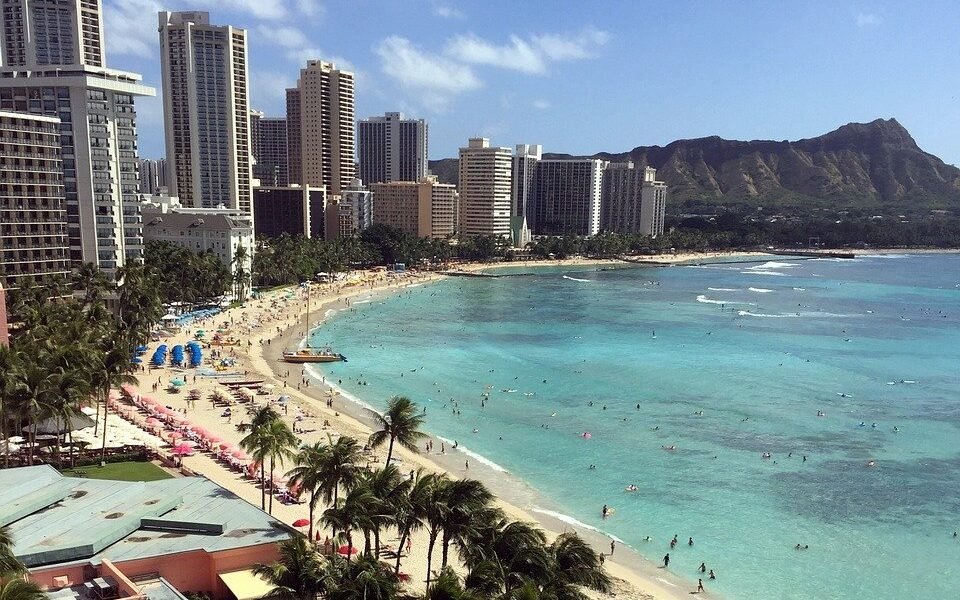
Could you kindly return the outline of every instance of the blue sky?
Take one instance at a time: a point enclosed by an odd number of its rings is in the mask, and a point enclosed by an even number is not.
[[[960,2],[724,1],[499,1],[454,2],[447,0],[169,0],[104,0],[109,66],[138,72],[160,93],[157,10],[210,10],[212,21],[248,29],[252,105],[270,115],[284,115],[284,88],[293,84],[307,58],[330,60],[357,73],[357,118],[398,110],[430,122],[430,159],[454,156],[469,136],[484,135],[500,146],[540,142],[546,151],[580,153],[628,150],[638,145],[665,144],[675,139],[717,135],[733,139],[796,139],[818,135],[848,122],[897,117],[925,150],[960,165]],[[150,158],[164,155],[160,98],[138,100],[141,155]]]

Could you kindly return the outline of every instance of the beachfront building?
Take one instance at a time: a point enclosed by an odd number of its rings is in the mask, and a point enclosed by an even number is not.
[[[141,85],[141,75],[106,68],[103,41],[103,19],[99,0],[4,0],[0,24],[0,110],[22,112],[59,118],[60,140],[70,257],[72,263],[91,262],[110,274],[127,261],[139,259],[143,252],[141,225],[138,210],[137,136],[134,100],[135,96],[155,96],[155,89]]]
[[[214,208],[199,208],[182,206],[176,197],[164,195],[153,195],[141,205],[144,241],[163,241],[170,242],[196,253],[209,251],[215,254],[230,271],[234,273],[239,249],[245,248],[244,271],[250,274],[254,250],[254,231],[251,214],[245,209],[220,207]]]
[[[368,184],[402,181],[418,182],[428,174],[428,124],[422,119],[405,119],[403,114],[398,112],[389,112],[384,115],[361,120],[357,123],[357,136],[360,179]]]
[[[533,220],[533,200],[535,196],[534,190],[536,169],[537,165],[542,158],[542,145],[520,144],[515,147],[515,151],[512,161],[512,176],[511,197],[512,213],[514,217],[521,216],[525,218],[528,224]]]
[[[256,564],[270,564],[278,559],[278,544],[297,532],[217,484],[200,477],[183,477],[147,482],[132,482],[65,477],[48,465],[0,469],[0,523],[7,525],[14,543],[13,554],[30,569],[28,576],[52,597],[88,600],[101,598],[182,600],[187,592],[202,593],[214,600],[258,599],[270,591],[271,587],[251,574]]]
[[[61,155],[60,124],[59,118],[12,112],[0,111],[0,283],[8,288],[18,287],[27,280],[37,282],[50,275],[66,275],[70,272],[69,243],[67,232],[67,216]]]
[[[491,235],[509,238],[511,234],[511,153],[510,148],[500,147],[491,147],[488,138],[471,138],[466,146],[459,149],[459,232],[462,237],[468,237],[480,235]]]
[[[534,235],[576,235],[587,236],[597,234],[600,228],[601,188],[604,161],[593,159],[551,160],[537,161],[526,209],[529,227]]]
[[[664,182],[656,180],[656,169],[651,167],[637,168],[632,161],[622,163],[609,163],[604,170],[601,199],[601,230],[622,233],[635,233],[655,237],[663,234],[667,188]]]
[[[6,294],[2,282],[0,282],[0,345],[9,345],[9,331],[6,308]]]
[[[325,226],[326,195],[324,187],[318,188],[294,186],[262,186],[254,189],[254,231],[256,238],[272,238],[284,235],[324,238]]]
[[[350,184],[342,190],[340,196],[327,205],[327,220],[326,239],[334,239],[338,237],[354,237],[373,224],[373,193],[366,187],[361,179],[354,179]]]
[[[246,30],[228,26],[211,25],[208,12],[196,11],[174,12],[161,11],[158,15],[166,145],[169,174],[169,193],[179,198],[183,206],[197,208],[213,208],[221,205],[251,213],[252,183]]]
[[[253,178],[259,180],[259,186],[270,187],[286,187],[288,183],[287,150],[287,123],[286,118],[266,117],[260,112],[251,110],[251,147],[255,163],[253,167]]]
[[[389,183],[377,183],[370,186],[373,196],[373,223],[390,226],[412,235],[442,239],[452,236],[456,230],[457,194],[455,186],[451,184],[440,184],[435,176],[428,176],[417,182],[396,181]]]
[[[329,195],[338,195],[355,177],[354,73],[337,69],[334,63],[310,59],[301,71],[296,87],[287,89],[288,172],[289,183],[319,187],[324,185]]]
[[[138,168],[140,183],[139,193],[150,195],[160,193],[161,189],[167,187],[166,178],[166,159],[160,159],[155,160],[149,159],[140,159],[138,162]]]

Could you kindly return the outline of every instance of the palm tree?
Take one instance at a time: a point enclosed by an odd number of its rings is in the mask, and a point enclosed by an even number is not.
[[[24,363],[23,368],[17,372],[17,378],[14,384],[20,417],[27,420],[28,425],[30,448],[28,456],[28,464],[33,464],[36,443],[37,423],[50,414],[53,400],[56,392],[57,374],[53,372],[47,367],[48,361],[48,356],[39,356],[32,360]]]
[[[448,552],[451,541],[455,541],[461,546],[466,545],[477,530],[485,524],[487,516],[497,516],[488,513],[494,495],[479,481],[468,479],[450,481],[444,488],[445,497],[444,502],[448,509],[443,526],[441,567],[446,567],[448,563]]]
[[[445,525],[451,508],[446,504],[447,494],[447,488],[452,482],[446,474],[440,474],[433,477],[430,487],[426,491],[427,495],[423,506],[424,510],[422,517],[426,524],[428,535],[427,564],[426,585],[429,589],[432,572],[432,561],[434,548],[438,537]]]
[[[546,547],[545,533],[531,524],[522,522],[511,522],[502,517],[492,522],[476,528],[471,540],[461,547],[461,555],[469,570],[466,582],[467,587],[485,594],[507,594],[530,580],[545,585],[554,572],[553,563]]]
[[[293,449],[298,445],[298,439],[287,424],[279,418],[266,425],[260,439],[266,456],[269,460],[269,470],[271,477],[271,487],[272,487],[275,465],[278,461],[281,465],[285,460],[293,455]],[[272,508],[274,495],[271,491],[267,513],[272,514]]]
[[[12,410],[19,370],[21,368],[20,355],[5,345],[0,345],[0,436],[5,440],[9,439],[8,430],[9,419]],[[4,442],[4,467],[8,469],[10,456],[9,449],[9,443]]]
[[[257,564],[253,569],[254,573],[275,587],[264,597],[276,600],[316,600],[318,595],[324,595],[335,586],[335,578],[323,559],[312,545],[302,536],[298,535],[279,543],[279,558],[277,562],[270,565]]]
[[[346,553],[348,563],[354,546],[352,533],[356,530],[364,530],[371,527],[371,516],[376,514],[377,500],[366,488],[356,487],[351,490],[333,506],[325,510],[321,519],[323,523],[334,531],[341,531],[351,552]]]
[[[15,557],[13,549],[13,540],[8,526],[0,527],[0,579],[25,572],[27,568]]]
[[[15,578],[3,584],[0,588],[0,600],[46,600],[47,596],[38,585],[30,581]]]
[[[449,566],[442,569],[433,583],[426,591],[422,600],[481,600],[482,596],[465,589],[456,573]]]
[[[233,258],[232,263],[234,267],[233,274],[235,297],[238,302],[243,302],[250,276],[250,274],[247,270],[246,265],[248,254],[246,247],[242,245],[238,245]]]
[[[138,384],[138,380],[130,373],[132,366],[132,351],[125,348],[126,344],[116,337],[110,336],[103,340],[104,347],[103,352],[97,355],[97,368],[93,376],[93,382],[98,387],[103,403],[104,422],[103,427],[103,446],[101,450],[101,467],[105,464],[108,412],[107,407],[111,390],[125,384],[134,385]]]
[[[261,509],[266,510],[266,495],[265,463],[268,453],[263,441],[264,433],[268,424],[281,418],[278,412],[270,406],[263,406],[255,412],[249,425],[241,424],[237,425],[237,431],[248,433],[240,442],[240,447],[248,452],[260,464],[261,496]]]
[[[382,469],[368,472],[363,479],[363,483],[379,503],[379,514],[373,519],[374,551],[376,559],[380,559],[380,538],[381,528],[396,524],[397,507],[406,496],[412,482],[407,478],[402,477],[397,466],[388,464]]]
[[[357,441],[351,437],[342,436],[328,446],[329,450],[323,465],[323,473],[322,477],[323,483],[321,487],[325,503],[336,505],[339,495],[339,488],[349,489],[354,486],[358,478],[360,469],[358,465],[362,456],[361,450]]]
[[[390,463],[393,447],[395,441],[412,452],[418,452],[418,446],[417,442],[426,435],[418,429],[423,425],[423,416],[417,409],[416,404],[406,397],[396,396],[390,400],[386,411],[382,415],[375,411],[369,411],[375,420],[375,431],[370,435],[368,442],[371,447],[376,448],[389,440],[387,459],[386,465]]]
[[[332,590],[328,596],[328,600],[392,600],[399,597],[400,591],[400,585],[398,577],[390,572],[389,568],[370,556],[363,556],[353,563],[348,563],[347,568],[336,589]]]
[[[552,561],[552,573],[544,589],[550,595],[559,599],[586,600],[587,596],[582,593],[579,588],[584,587],[607,594],[613,586],[609,577],[604,571],[597,554],[586,542],[575,533],[564,533],[557,537],[547,549]]]
[[[419,469],[411,482],[405,494],[396,499],[394,506],[394,519],[399,535],[398,547],[395,568],[395,573],[399,574],[401,554],[405,544],[410,535],[424,527],[424,520],[432,494],[432,489],[436,475]]]
[[[329,446],[317,441],[315,444],[302,447],[296,457],[297,466],[286,473],[291,485],[298,486],[301,491],[305,491],[309,493],[308,507],[309,511],[309,523],[308,539],[313,540],[314,522],[314,512],[321,493],[324,482],[324,467],[326,463]]]

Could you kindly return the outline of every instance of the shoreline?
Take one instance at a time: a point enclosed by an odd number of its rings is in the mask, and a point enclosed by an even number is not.
[[[495,502],[512,519],[535,523],[545,531],[550,539],[564,532],[575,531],[598,551],[607,554],[604,566],[612,577],[621,581],[615,585],[615,594],[647,600],[678,600],[696,588],[696,582],[682,577],[658,566],[621,540],[563,513],[545,496],[527,482],[489,459],[462,446],[445,454],[414,454],[403,448],[395,448],[404,469],[411,465],[446,473],[455,478],[469,476],[483,482],[495,496]],[[408,286],[431,283],[448,278],[444,275],[430,274],[414,281],[348,291],[324,300],[316,310],[322,314],[307,327],[304,314],[293,324],[262,339],[271,339],[271,344],[251,347],[252,364],[270,381],[282,384],[285,364],[280,357],[284,349],[301,346],[306,338],[302,331],[320,329],[328,318],[329,311],[345,308],[344,300],[360,297],[382,298],[400,292]],[[355,429],[353,435],[362,441],[371,431],[371,421],[366,412],[368,403],[308,369],[304,369],[314,383],[305,389],[283,391],[305,396],[314,408],[339,419],[346,417]],[[563,261],[549,260],[467,265],[471,271],[508,267],[585,267],[618,266],[625,268],[656,268],[656,264],[641,264],[613,259],[576,259]],[[677,263],[693,259],[753,255],[744,253],[708,253],[692,255],[670,255]],[[326,408],[324,387],[334,391],[335,409]],[[614,557],[608,555],[610,540],[616,540],[618,547]],[[435,444],[449,441],[430,432],[425,432]],[[467,473],[461,461],[466,455],[471,461],[471,469]],[[707,593],[708,597],[720,597],[714,593]]]

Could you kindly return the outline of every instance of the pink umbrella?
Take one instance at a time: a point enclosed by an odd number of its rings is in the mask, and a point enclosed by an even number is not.
[[[185,444],[181,444],[174,447],[172,451],[174,455],[192,455],[194,451],[192,447]]]
[[[229,453],[238,460],[244,461],[250,459],[249,455],[241,449],[237,449]]]
[[[187,421],[187,417],[179,413],[171,412],[168,416],[168,420],[172,421],[181,422],[181,423]]]
[[[171,431],[173,432],[168,432],[166,433],[166,437],[171,440],[173,440],[184,437],[182,433],[175,431]]]
[[[141,401],[144,405],[149,406],[153,406],[157,404],[157,402],[153,397],[147,396],[141,396]]]
[[[206,441],[211,445],[216,445],[224,441],[219,436],[209,433],[207,435],[203,436]]]
[[[211,432],[205,428],[201,426],[192,425],[191,428],[198,436],[208,439],[211,434]]]
[[[154,417],[150,417],[145,420],[145,425],[149,426],[150,427],[157,427],[161,426],[161,422],[156,418]]]
[[[225,451],[229,450],[233,448],[232,444],[225,442],[223,442],[219,444],[220,449]]]

